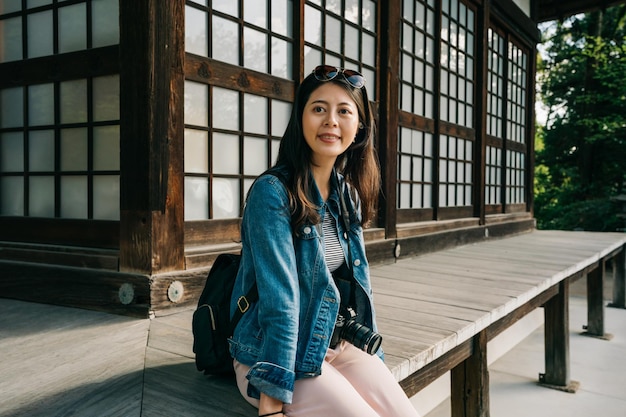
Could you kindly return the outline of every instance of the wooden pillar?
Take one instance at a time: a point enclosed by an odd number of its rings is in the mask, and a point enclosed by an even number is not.
[[[559,284],[559,292],[544,305],[545,327],[545,373],[539,376],[539,383],[547,387],[557,389],[568,392],[575,392],[579,385],[578,382],[570,380],[569,330],[569,312],[568,308],[569,294],[569,283],[564,281]]]
[[[626,246],[624,246],[620,252],[613,258],[613,302],[608,306],[619,308],[626,308]]]
[[[599,266],[587,274],[587,325],[583,327],[586,330],[585,335],[596,337],[605,337],[604,316],[604,303],[603,294],[605,265],[605,261],[601,261]]]
[[[482,331],[473,338],[472,354],[464,361],[451,370],[451,417],[489,417],[490,413],[489,402],[489,377],[487,357],[487,344],[488,340],[486,331]]]
[[[381,167],[383,195],[381,195],[379,206],[379,223],[385,230],[387,238],[397,238],[397,183],[397,146],[399,126],[398,104],[399,100],[399,82],[400,67],[399,46],[402,6],[402,2],[398,0],[391,0],[384,2],[379,2],[381,21],[381,35],[379,39],[380,61],[379,90],[380,102],[384,107],[378,107],[378,119],[379,135],[378,150]]]
[[[475,180],[473,189],[474,199],[474,216],[479,218],[480,225],[484,225],[486,221],[485,200],[487,134],[488,72],[489,50],[489,42],[490,12],[491,2],[485,2],[478,8],[477,16],[478,21],[476,33],[477,44],[476,51],[476,57],[477,69],[476,74],[481,74],[476,79],[476,96],[475,115],[476,139],[474,146],[473,163],[474,175]]]
[[[184,117],[184,0],[163,1],[159,0],[120,1],[120,107],[121,111],[120,132],[121,189],[120,248],[120,271],[150,274],[184,269],[183,155]]]

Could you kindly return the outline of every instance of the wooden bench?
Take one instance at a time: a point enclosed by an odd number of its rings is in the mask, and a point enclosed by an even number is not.
[[[613,305],[624,309],[624,280],[626,234],[541,231],[454,248],[371,268],[380,331],[383,335],[387,364],[409,396],[416,393],[450,370],[452,417],[489,416],[489,377],[487,365],[487,342],[536,308],[544,306],[546,367],[540,379],[544,385],[574,392],[577,383],[569,378],[568,285],[586,275],[588,287],[588,321],[585,332],[592,336],[606,338],[602,290],[607,264],[611,259],[614,279]],[[207,377],[196,371],[191,350],[191,310],[149,320],[123,318],[102,313],[60,307],[42,306],[7,300],[8,307],[0,301],[3,311],[0,326],[4,326],[3,369],[11,380],[9,385],[0,388],[10,394],[7,403],[0,399],[0,409],[6,408],[11,415],[34,414],[53,408],[60,414],[65,410],[84,415],[102,415],[98,410],[118,410],[120,415],[245,417],[257,415],[256,410],[243,400],[232,379]],[[44,346],[57,352],[53,356]]]
[[[489,416],[489,381],[487,365],[487,342],[538,307],[544,306],[545,328],[545,372],[540,375],[540,382],[546,386],[572,392],[577,388],[577,382],[570,379],[568,302],[570,283],[587,275],[588,311],[587,335],[605,338],[603,288],[607,262],[613,259],[614,287],[614,306],[624,308],[624,279],[626,235],[577,232],[537,231],[524,235],[455,248],[376,268],[372,272],[380,326],[386,342],[386,361],[409,396],[415,394],[447,371],[451,371],[451,402],[452,416]],[[430,342],[436,334],[439,338]]]
[[[540,376],[540,382],[546,386],[572,392],[577,388],[577,382],[570,379],[568,302],[570,284],[587,275],[588,285],[588,321],[585,332],[590,336],[607,337],[604,327],[604,303],[602,292],[607,262],[612,260],[615,280],[613,305],[624,309],[625,234],[546,231],[536,231],[526,234],[459,247],[399,261],[393,264],[374,266],[371,271],[378,322],[384,341],[386,363],[407,394],[412,396],[447,372],[451,372],[451,408],[453,417],[489,416],[489,379],[487,361],[487,343],[510,326],[537,308],[544,307],[546,369]],[[217,416],[255,416],[255,411],[237,415],[227,404],[242,406],[242,401],[233,385],[232,397],[226,399],[221,391],[218,399],[209,395],[206,399],[216,407],[224,407],[225,414],[211,414]],[[210,383],[222,387],[225,382],[207,378]]]

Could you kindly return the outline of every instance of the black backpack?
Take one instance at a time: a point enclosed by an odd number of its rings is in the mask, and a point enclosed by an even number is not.
[[[232,335],[237,324],[252,303],[258,300],[258,293],[256,282],[245,296],[240,297],[238,301],[238,307],[231,321],[230,316],[230,306],[233,288],[241,260],[241,254],[220,254],[214,262],[207,277],[205,285],[192,318],[193,350],[197,369],[205,374],[218,375],[234,375],[233,362],[229,352],[228,340]],[[272,169],[265,173],[274,175],[286,185],[286,178],[282,172]]]
[[[232,336],[235,326],[252,303],[259,299],[256,282],[245,297],[241,297],[238,302],[239,307],[235,312],[234,317],[230,320],[230,305],[233,288],[240,264],[241,254],[220,254],[213,263],[208,276],[196,310],[193,315],[192,328],[194,338],[193,347],[197,369],[205,374],[220,375],[230,375],[234,373],[233,362],[229,352],[228,338]]]

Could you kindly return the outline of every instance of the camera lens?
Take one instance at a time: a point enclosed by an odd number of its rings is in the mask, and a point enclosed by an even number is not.
[[[382,336],[365,326],[356,322],[355,320],[349,320],[345,325],[342,332],[342,338],[371,355],[377,352],[382,342]]]

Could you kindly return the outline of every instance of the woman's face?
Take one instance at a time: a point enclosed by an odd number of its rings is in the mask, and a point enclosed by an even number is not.
[[[359,119],[357,105],[344,88],[332,82],[326,82],[313,91],[304,108],[302,119],[302,124],[304,137],[312,152],[312,164],[319,166],[335,163],[336,158],[344,152],[353,142],[358,131]]]

